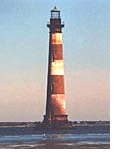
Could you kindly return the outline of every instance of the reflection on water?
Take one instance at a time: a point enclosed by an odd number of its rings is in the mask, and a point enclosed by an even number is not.
[[[63,148],[61,147],[66,148],[69,146],[77,146],[75,147],[81,146],[86,144],[93,145],[105,145],[103,144],[109,145],[110,141],[110,135],[108,134],[47,134],[43,135],[43,134],[41,135],[25,135],[7,136],[0,136],[0,146],[4,148],[8,147],[9,148]]]

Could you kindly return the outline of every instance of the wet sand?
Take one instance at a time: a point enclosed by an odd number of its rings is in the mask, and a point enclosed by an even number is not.
[[[108,144],[89,144],[79,145],[75,145],[71,143],[66,143],[55,145],[53,143],[45,144],[38,143],[36,144],[32,143],[34,144],[16,144],[12,145],[8,144],[4,144],[0,145],[0,149],[110,149],[110,145]]]

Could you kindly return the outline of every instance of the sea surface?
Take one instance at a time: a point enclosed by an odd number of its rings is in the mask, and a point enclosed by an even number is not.
[[[109,149],[110,147],[110,131],[109,133],[110,128],[108,127],[82,127],[72,130],[67,130],[45,131],[41,131],[31,128],[0,128],[0,148],[9,148],[18,149],[22,148],[27,149],[72,149]]]

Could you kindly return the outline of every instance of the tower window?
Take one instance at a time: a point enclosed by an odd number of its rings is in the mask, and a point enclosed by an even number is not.
[[[54,55],[52,54],[51,59],[52,63],[54,60]]]
[[[53,93],[55,88],[55,83],[52,83],[51,86],[51,93]]]

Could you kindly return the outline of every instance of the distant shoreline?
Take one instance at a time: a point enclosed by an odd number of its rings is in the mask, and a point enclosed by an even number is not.
[[[36,124],[41,122],[36,121],[38,122],[0,122],[0,128],[12,128],[17,127],[15,128],[30,127],[34,127],[32,128],[36,127]],[[74,127],[85,126],[110,126],[110,121],[70,121]]]

